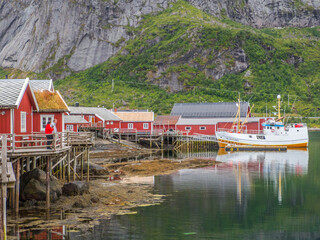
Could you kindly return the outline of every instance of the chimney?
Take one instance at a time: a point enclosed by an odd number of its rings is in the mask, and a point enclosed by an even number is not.
[[[75,102],[75,107],[79,107],[80,106],[79,102]]]
[[[5,79],[8,79],[8,75],[5,75]]]
[[[117,108],[114,108],[114,112],[117,112]]]

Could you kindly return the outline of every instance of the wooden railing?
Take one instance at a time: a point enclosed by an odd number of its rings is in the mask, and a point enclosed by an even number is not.
[[[32,151],[35,150],[46,149],[49,151],[56,151],[65,147],[74,145],[85,144],[93,144],[93,137],[94,137],[93,133],[87,132],[80,132],[76,133],[70,132],[63,132],[65,133],[47,134],[42,133],[26,134],[5,134],[0,136],[6,136],[7,142],[7,150],[14,152],[20,150]],[[2,149],[2,145],[0,142],[0,149]]]

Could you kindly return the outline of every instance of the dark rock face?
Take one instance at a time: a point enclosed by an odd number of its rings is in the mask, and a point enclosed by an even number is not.
[[[35,169],[22,175],[20,181],[20,190],[21,192],[20,197],[22,201],[33,200],[41,201],[45,201],[46,199],[46,173],[43,171],[39,169]],[[58,181],[55,177],[51,176],[50,179],[50,200],[52,201],[56,201],[61,195],[61,187]]]
[[[89,163],[89,173],[93,175],[104,175],[109,174],[108,170],[101,166],[93,163]],[[86,163],[83,167],[85,173],[86,173],[88,168],[88,167]]]
[[[68,196],[72,196],[81,195],[87,193],[89,193],[89,184],[86,182],[78,181],[73,182],[64,184],[62,191],[63,195]]]
[[[72,71],[80,71],[94,66],[107,60],[121,49],[125,42],[135,36],[127,28],[137,27],[143,15],[160,11],[169,7],[174,0],[126,0],[112,1],[92,0],[54,1],[22,0],[18,1],[0,0],[0,67],[15,68],[27,71],[41,72],[51,67],[60,60],[67,66],[62,74],[58,76],[51,76],[51,78],[64,77]],[[282,27],[286,26],[303,27],[320,26],[320,0],[314,0],[186,0],[196,7],[217,17],[226,17],[244,24],[259,28],[268,27]],[[180,88],[177,77],[173,72],[172,77],[173,84]],[[149,44],[154,44],[161,39],[156,39]],[[216,79],[218,74],[213,72]]]
[[[316,0],[280,0],[276,1],[272,0],[222,0],[224,1],[216,0],[186,0],[200,9],[218,17],[228,17],[233,20],[244,24],[259,28],[270,27],[283,27],[287,26],[298,27],[303,27],[320,26],[320,1]]]
[[[61,58],[71,70],[78,71],[86,69],[105,61],[117,52],[126,40],[130,39],[131,35],[127,31],[127,27],[136,27],[141,19],[142,15],[159,11],[167,7],[169,1],[161,0],[141,0],[129,1],[125,0],[113,1],[92,0],[56,1],[51,0],[47,1],[29,0],[14,1],[0,0],[0,66],[12,68],[17,68],[26,71],[31,71],[40,72],[54,65]]]

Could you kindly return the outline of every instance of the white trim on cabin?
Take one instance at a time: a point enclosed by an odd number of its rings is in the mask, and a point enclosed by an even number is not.
[[[20,127],[21,133],[23,133],[27,132],[27,114],[26,112],[22,112],[21,110],[20,115]]]
[[[62,121],[62,132],[66,132],[65,131],[64,125],[65,127],[64,122],[64,115],[65,117],[64,113],[61,113]]]
[[[20,92],[15,105],[17,106],[18,109],[19,107],[21,102],[24,94],[28,85],[29,81],[29,78],[26,78],[26,79]]]
[[[34,93],[33,89],[32,88],[31,84],[28,84],[30,88],[32,97],[36,106],[37,111],[39,111],[39,107],[35,96]]]
[[[149,129],[149,123],[143,123],[143,129]]]
[[[67,124],[66,127],[66,131],[72,131],[73,133],[74,129],[74,125],[72,124]]]
[[[191,126],[187,126],[186,125],[185,130],[192,130],[192,127]]]
[[[52,91],[54,91],[54,88],[53,81],[54,80],[50,79],[49,89],[47,90]],[[69,110],[69,109],[68,108],[68,110]]]
[[[102,119],[103,123],[103,128],[105,125],[105,119],[100,116],[97,114],[95,114],[95,116],[101,119]]]
[[[70,110],[68,106],[61,95],[59,91],[58,90],[56,91],[63,102],[67,108],[67,109],[70,113]],[[52,81],[52,80],[51,79],[51,81]]]
[[[44,114],[40,115],[40,130],[41,132],[45,131],[45,128],[49,120],[50,117],[51,119],[51,123],[52,123],[54,119],[54,115],[50,114],[51,115],[47,114]],[[43,118],[45,118],[45,123],[43,126]]]
[[[13,134],[14,134],[14,110],[12,107],[10,110],[10,133]]]

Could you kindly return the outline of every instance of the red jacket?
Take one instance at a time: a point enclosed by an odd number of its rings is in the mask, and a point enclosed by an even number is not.
[[[52,129],[50,124],[47,124],[45,130],[45,134],[52,134],[53,130],[53,127]]]

